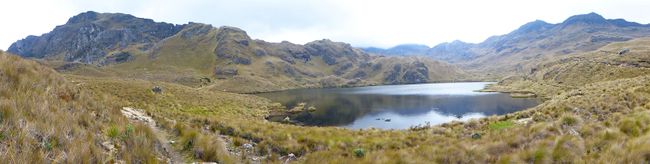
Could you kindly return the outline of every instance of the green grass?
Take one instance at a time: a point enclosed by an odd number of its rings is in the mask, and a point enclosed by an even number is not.
[[[514,126],[515,124],[511,121],[499,121],[497,122],[491,123],[488,127],[490,128],[488,129],[495,130],[500,130],[510,128]]]

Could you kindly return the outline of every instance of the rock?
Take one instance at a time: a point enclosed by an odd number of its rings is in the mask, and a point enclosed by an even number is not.
[[[360,71],[356,72],[353,76],[353,78],[365,78],[367,75],[367,73],[363,71]]]
[[[72,62],[70,63],[66,63],[61,66],[55,68],[56,71],[62,72],[69,71],[79,68],[85,64],[77,62]]]
[[[631,49],[626,49],[628,48],[624,49],[618,52],[618,55],[623,55],[629,52],[630,50]]]
[[[261,49],[256,49],[255,51],[255,55],[259,57],[263,56],[267,56],[265,55],[267,54],[265,50]]]
[[[481,138],[481,134],[477,133],[475,133],[471,135],[471,138],[474,139],[480,139]]]
[[[162,92],[162,87],[158,86],[154,86],[151,90],[153,90],[151,91],[157,94],[163,93]]]
[[[140,44],[153,44],[163,39],[171,36],[179,32],[184,26],[165,23],[158,23],[150,19],[138,18],[128,14],[112,13],[99,13],[90,11],[80,14],[69,19],[67,23],[57,27],[50,32],[39,36],[30,36],[11,45],[8,51],[24,57],[45,58],[58,58],[70,62],[76,61],[88,64],[94,64],[101,65],[109,52],[116,50],[122,50],[127,49],[129,45]],[[128,58],[116,58],[118,59],[129,59]]]
[[[315,112],[316,110],[317,109],[313,106],[311,106],[307,108],[307,111],[310,112]]]
[[[251,63],[251,59],[243,57],[235,57],[232,59],[233,63],[237,64],[250,65]]]
[[[335,74],[337,75],[341,75],[345,74],[347,70],[353,67],[353,64],[348,62],[348,63],[341,64],[340,67],[336,68],[334,71]]]
[[[134,58],[130,53],[126,52],[122,52],[114,54],[107,56],[105,60],[100,64],[102,65],[106,65],[113,64],[122,63],[133,60]]]
[[[287,156],[287,161],[291,160],[295,160],[296,158],[296,157],[293,153],[289,153]]]
[[[113,143],[109,141],[104,141],[106,142],[102,142],[101,145],[104,149],[110,152],[114,152],[116,150],[114,145]]]
[[[390,118],[388,119],[383,120],[386,122],[390,122],[392,120]]]
[[[210,30],[214,29],[214,27],[210,25],[206,24],[191,22],[189,22],[181,32],[180,34],[182,38],[186,39],[190,39],[195,36],[207,35],[210,31]]]
[[[239,44],[245,46],[249,46],[249,40],[247,40],[243,39],[245,40],[241,40],[235,41]]]
[[[134,120],[142,122],[150,126],[151,127],[155,127],[156,124],[152,117],[149,116],[145,114],[146,113],[140,110],[128,107],[123,107],[123,108],[121,111],[122,114],[126,117],[132,120]]]
[[[242,147],[245,149],[250,150],[254,148],[252,144],[246,143],[245,145],[244,143]]]
[[[401,64],[397,63],[399,64],[395,64],[391,70],[383,73],[387,75],[384,77],[384,82],[387,84],[397,84],[400,82],[398,76],[399,76],[402,69]]]
[[[525,125],[533,121],[533,119],[531,118],[524,118],[520,119],[513,121],[517,124]]]
[[[222,78],[224,76],[233,76],[238,75],[238,70],[235,68],[227,68],[217,67],[215,70],[215,75],[220,78]]]

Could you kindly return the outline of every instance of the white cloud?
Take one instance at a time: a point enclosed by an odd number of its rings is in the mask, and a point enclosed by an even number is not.
[[[608,18],[622,18],[642,23],[650,23],[650,1],[642,0],[575,0],[571,1],[561,0],[528,1],[524,0],[495,0],[491,1],[475,0],[440,1],[428,0],[312,0],[308,1],[300,0],[240,0],[236,1],[216,0],[189,0],[185,1],[167,0],[126,0],[104,1],[72,0],[46,1],[24,0],[15,0],[10,2],[4,2],[0,14],[0,48],[6,49],[11,43],[28,35],[38,35],[48,32],[56,26],[65,23],[68,18],[81,12],[91,10],[102,12],[121,12],[156,20],[180,24],[191,21],[212,24],[216,26],[226,25],[239,27],[247,31],[252,37],[275,42],[286,40],[296,43],[303,43],[324,38],[350,43],[356,46],[371,46],[388,47],[403,43],[419,43],[431,46],[443,42],[457,39],[470,42],[480,42],[492,35],[505,34],[528,22],[538,19],[554,23],[560,22],[572,15],[596,12]]]

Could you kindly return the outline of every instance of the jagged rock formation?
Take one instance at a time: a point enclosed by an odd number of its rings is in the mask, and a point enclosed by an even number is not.
[[[164,23],[158,23],[148,19],[137,18],[133,16],[125,14],[105,14],[89,11],[70,18],[66,24],[61,26],[57,26],[52,32],[39,36],[30,36],[11,45],[8,51],[25,57],[44,58],[61,59],[65,61],[76,61],[85,63],[122,62],[126,61],[130,55],[129,53],[114,52],[132,47],[144,50],[150,48],[153,44],[178,32],[183,26]],[[118,56],[111,57],[114,54]]]

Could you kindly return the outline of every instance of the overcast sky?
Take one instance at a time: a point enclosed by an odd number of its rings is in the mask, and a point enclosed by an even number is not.
[[[528,22],[538,19],[557,24],[572,15],[596,12],[607,18],[622,18],[644,24],[650,23],[650,0],[541,0],[537,1],[515,0],[392,0],[212,0],[45,0],[41,1],[29,0],[14,0],[2,3],[0,10],[0,49],[7,49],[11,43],[28,35],[39,35],[51,31],[54,27],[65,23],[68,18],[82,12],[91,10],[101,12],[119,12],[170,23],[183,24],[190,21],[211,24],[218,27],[224,25],[239,27],[247,31],[250,37],[275,42],[286,40],[295,43],[304,43],[315,40],[326,38],[336,41],[347,42],[358,47],[375,46],[384,48],[405,43],[417,43],[432,46],[442,42],[457,40],[476,43],[484,40],[489,36],[507,33]]]

